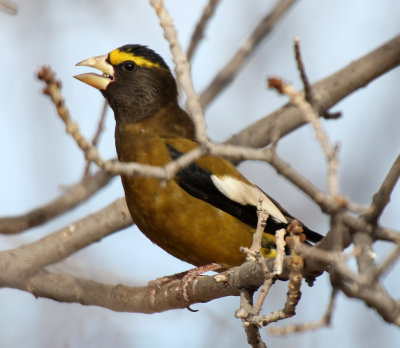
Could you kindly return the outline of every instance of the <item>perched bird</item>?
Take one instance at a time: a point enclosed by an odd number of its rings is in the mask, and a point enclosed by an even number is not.
[[[256,206],[260,200],[269,215],[262,241],[262,252],[265,257],[275,257],[274,233],[278,229],[285,228],[294,218],[274,200],[249,181],[228,161],[222,158],[208,155],[203,157],[178,172],[173,179],[161,183],[156,179],[137,176],[121,176],[128,207],[134,221],[142,232],[152,241],[175,257],[197,266],[217,263],[225,267],[240,265],[246,256],[238,250],[242,246],[250,247],[257,222]],[[105,55],[89,58],[76,65],[96,68],[104,74],[86,73],[74,77],[100,90],[113,110],[116,122],[115,137],[118,159],[123,162],[136,162],[160,166],[165,164],[198,146],[194,134],[194,127],[190,117],[178,104],[176,82],[163,58],[145,46],[135,44],[122,46]],[[307,240],[314,243],[322,239],[321,235],[303,226]]]

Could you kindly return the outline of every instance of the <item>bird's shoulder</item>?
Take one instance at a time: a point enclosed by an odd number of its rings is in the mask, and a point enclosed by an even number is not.
[[[228,176],[234,179],[239,180],[249,185],[254,185],[243,176],[232,163],[225,159],[221,157],[209,155],[205,155],[195,161],[196,165],[205,171],[214,175],[221,178],[225,176]],[[170,155],[171,159],[175,159],[181,155],[190,151],[198,147],[199,145],[198,143],[192,140],[184,138],[166,138],[164,142],[169,150]]]

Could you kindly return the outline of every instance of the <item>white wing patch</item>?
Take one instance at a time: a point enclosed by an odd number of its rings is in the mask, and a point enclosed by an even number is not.
[[[250,205],[257,206],[258,202],[262,201],[262,206],[270,216],[273,219],[283,223],[288,223],[287,219],[284,216],[281,212],[276,206],[260,189],[255,186],[249,185],[240,180],[234,178],[230,176],[226,175],[219,177],[215,175],[211,175],[211,179],[214,184],[219,191],[231,200],[236,202],[242,205]]]

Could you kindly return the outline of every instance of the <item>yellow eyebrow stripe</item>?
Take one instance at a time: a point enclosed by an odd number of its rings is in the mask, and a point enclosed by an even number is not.
[[[135,63],[137,65],[143,67],[154,67],[162,69],[164,68],[158,63],[153,62],[143,57],[139,56],[137,56],[129,52],[121,51],[119,49],[115,49],[109,53],[109,60],[112,65],[118,65],[126,61],[131,61]]]

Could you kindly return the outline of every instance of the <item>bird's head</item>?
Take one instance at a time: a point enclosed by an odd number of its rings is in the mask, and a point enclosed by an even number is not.
[[[114,50],[107,54],[90,58],[83,61],[77,64],[79,66],[86,66],[100,70],[103,74],[87,73],[74,76],[77,79],[99,89],[108,101],[113,110],[117,121],[126,121],[119,119],[121,114],[130,121],[139,121],[147,117],[170,103],[177,103],[177,89],[175,80],[163,58],[152,50],[145,46],[134,44],[136,45],[125,45]]]

